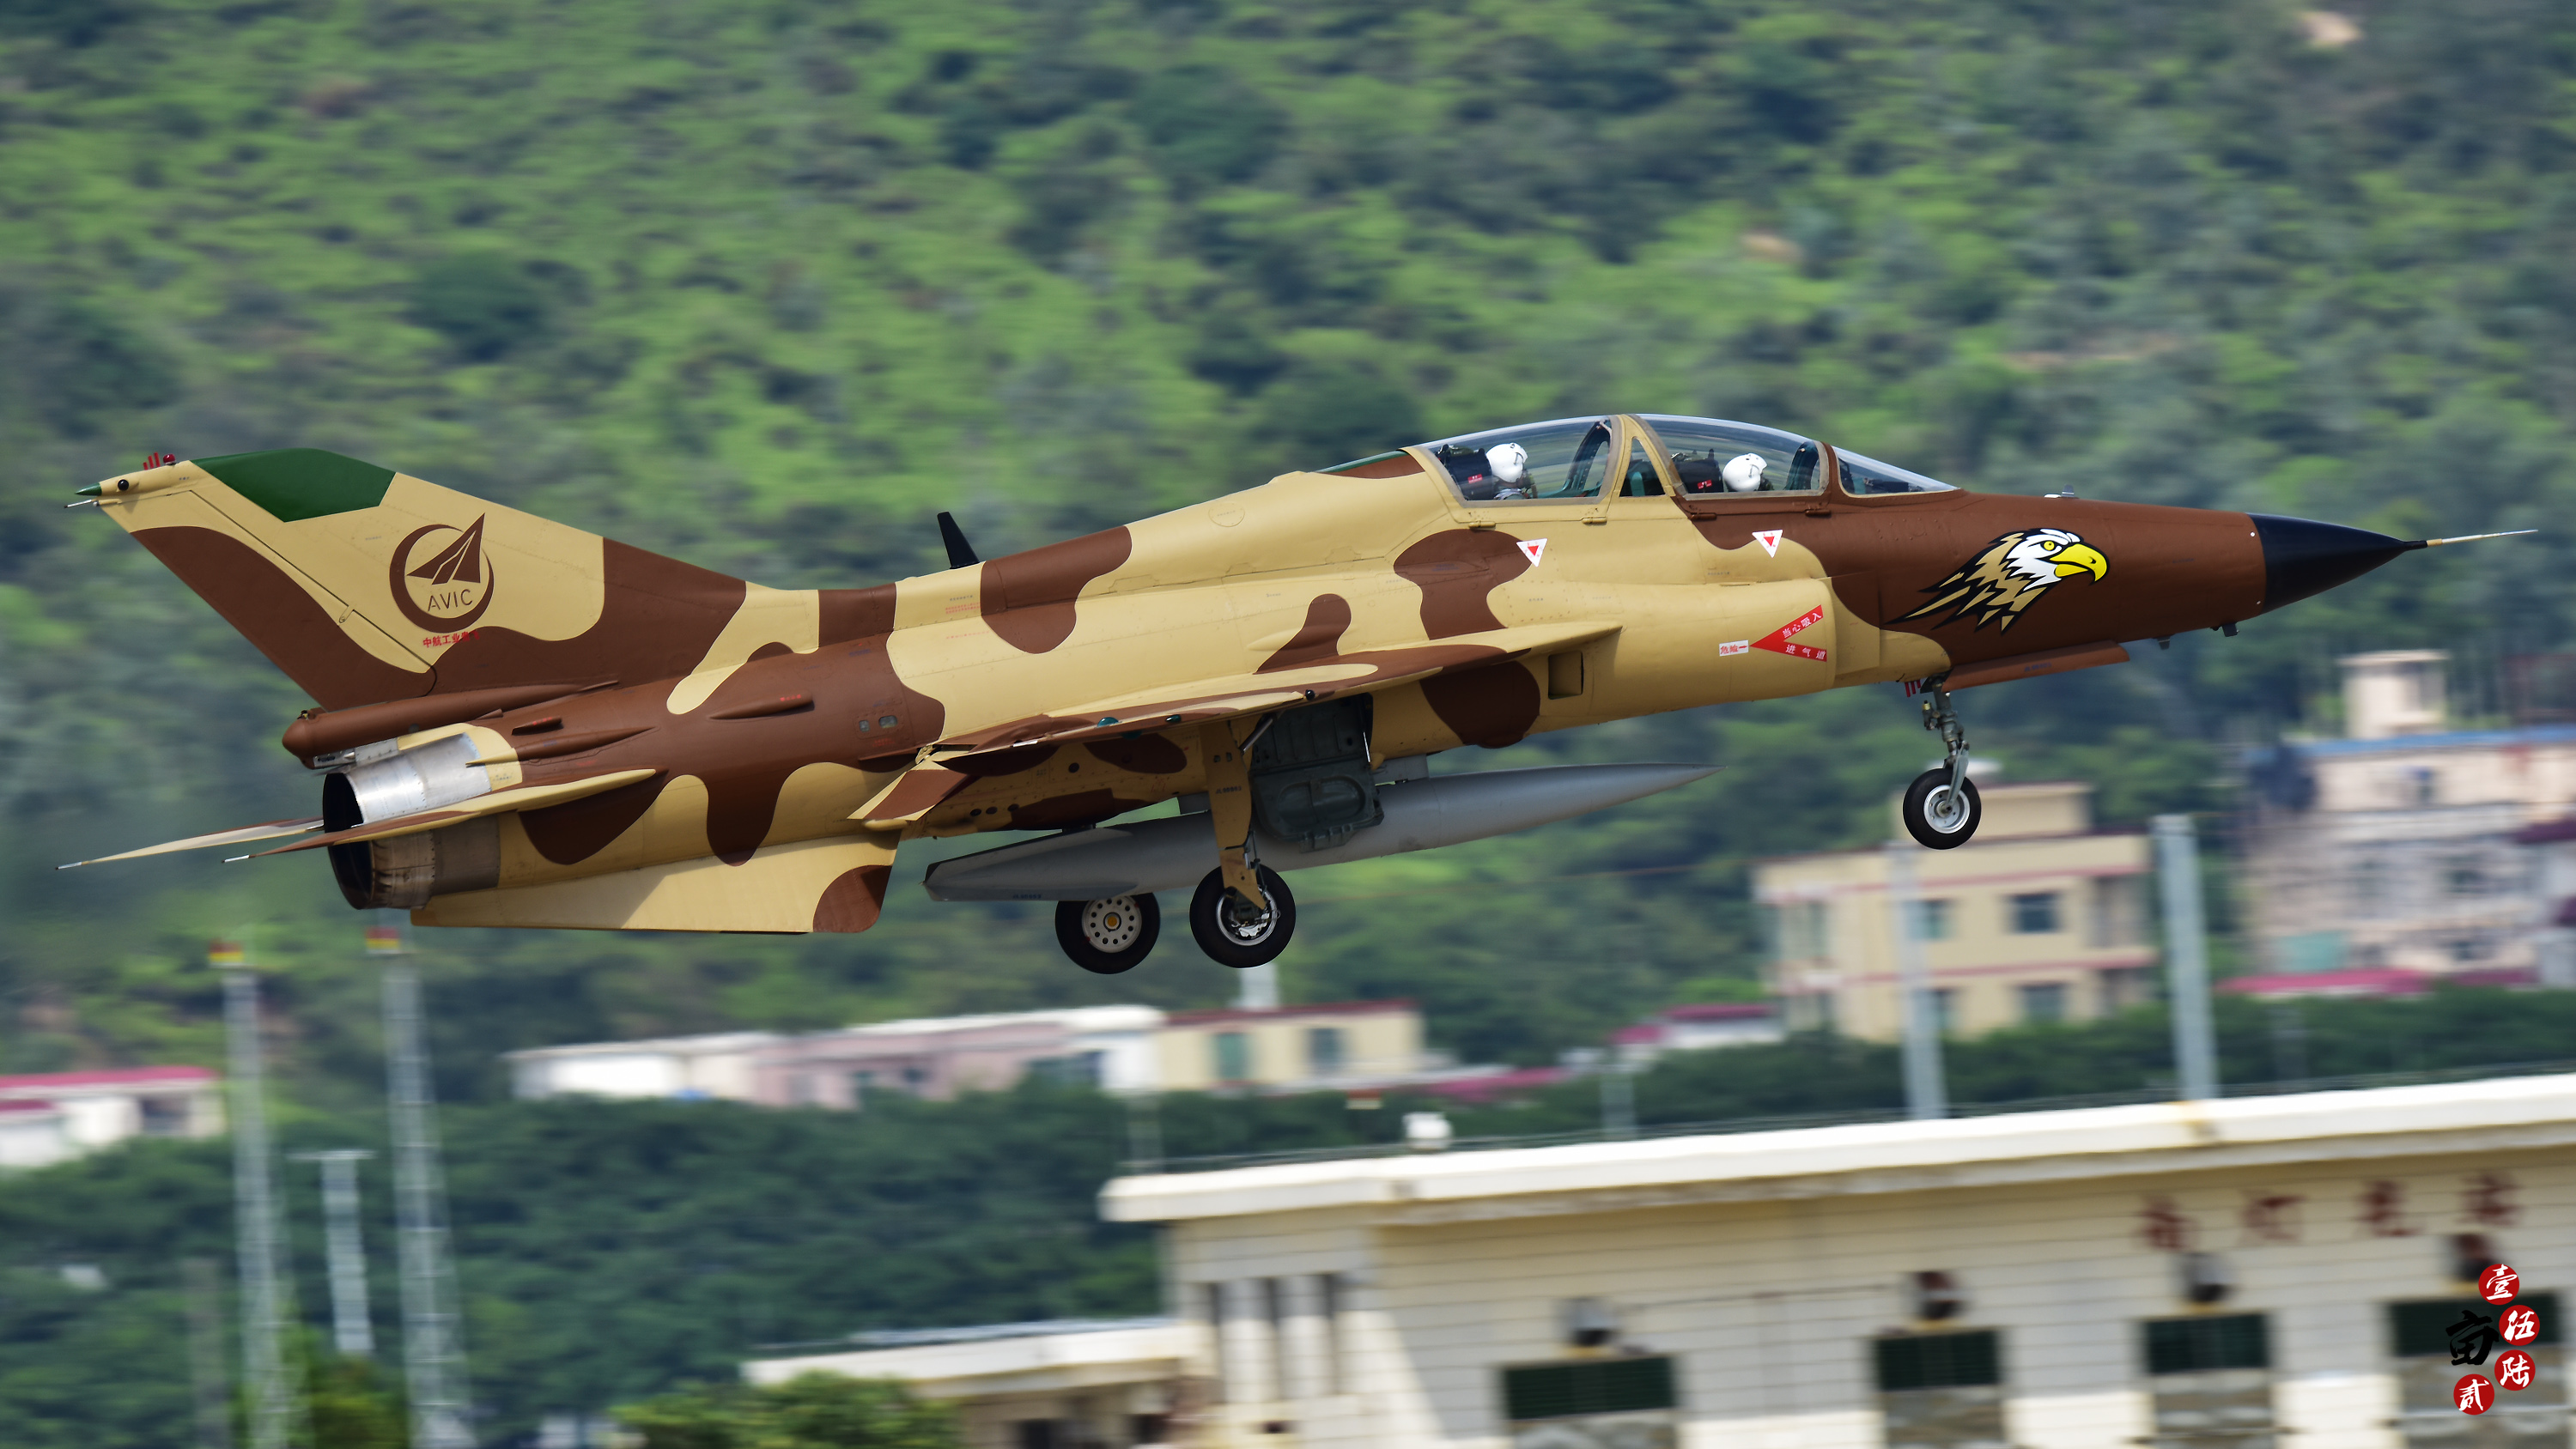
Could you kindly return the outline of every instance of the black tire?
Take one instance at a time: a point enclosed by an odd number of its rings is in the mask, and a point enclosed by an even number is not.
[[[1910,784],[1902,805],[1902,818],[1909,833],[1924,847],[1936,850],[1954,848],[1971,840],[1982,819],[1981,797],[1973,780],[1961,779],[1958,797],[1964,801],[1964,812],[1956,809],[1951,799],[1949,770],[1945,764],[1926,771]]]
[[[1217,963],[1240,970],[1271,963],[1285,950],[1293,934],[1296,918],[1295,900],[1282,879],[1267,866],[1256,866],[1257,878],[1273,909],[1263,921],[1247,927],[1236,918],[1220,870],[1210,872],[1197,887],[1189,910],[1192,935],[1204,953]]]
[[[1142,963],[1154,948],[1159,934],[1159,905],[1150,893],[1091,901],[1061,901],[1054,916],[1057,940],[1068,957],[1085,971],[1103,975],[1123,973]]]

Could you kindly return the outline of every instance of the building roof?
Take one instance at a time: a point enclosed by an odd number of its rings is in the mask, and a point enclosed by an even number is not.
[[[1385,1000],[1305,1004],[1268,1009],[1214,1009],[1171,1013],[1168,1023],[1173,1026],[1198,1026],[1228,1022],[1254,1022],[1294,1018],[1304,1016],[1385,1014],[1413,1012],[1417,1004],[1409,999]]]
[[[523,1049],[502,1054],[504,1059],[513,1061],[586,1056],[622,1056],[643,1054],[706,1055],[746,1050],[779,1039],[779,1034],[760,1030],[638,1040],[564,1045]]]
[[[1488,1103],[1505,1094],[1551,1086],[1571,1078],[1572,1072],[1564,1066],[1499,1069],[1475,1075],[1462,1075],[1415,1083],[1411,1089],[1426,1095],[1479,1105]]]
[[[1656,1014],[1657,1019],[1668,1022],[1689,1022],[1767,1020],[1775,1014],[1774,1008],[1768,1003],[1700,1003],[1670,1007]]]
[[[1107,1005],[1009,1013],[995,1013],[934,1018],[905,1019],[853,1025],[837,1032],[820,1035],[909,1035],[954,1032],[1019,1026],[1054,1027],[1070,1032],[1152,1031],[1164,1024],[1165,1014],[1158,1009],[1140,1005]]]
[[[59,1090],[187,1083],[211,1083],[217,1078],[211,1070],[193,1066],[150,1066],[145,1067],[44,1074],[0,1076],[0,1093],[50,1092]]]
[[[2488,748],[2553,744],[2576,745],[2576,726],[2536,726],[2512,730],[2458,731],[2396,735],[2363,739],[2333,739],[2291,742],[2293,749],[2315,756],[2343,756],[2445,749]]]
[[[1881,1122],[1749,1133],[1276,1164],[1204,1173],[1124,1177],[1102,1189],[1101,1214],[1110,1221],[1168,1221],[1356,1208],[1404,1223],[1533,1216],[1728,1201],[1763,1201],[2073,1180],[2439,1151],[2465,1153],[2576,1145],[2576,1073],[2386,1088],[2076,1109],[1918,1122]]]
[[[0,1114],[51,1114],[59,1111],[55,1103],[44,1099],[21,1098],[17,1099],[0,1099]]]
[[[1154,1381],[1174,1375],[1190,1346],[1188,1327],[1170,1319],[998,1325],[988,1329],[932,1330],[929,1340],[899,1346],[751,1361],[744,1365],[745,1379],[756,1384],[775,1384],[816,1371],[860,1377],[899,1377],[923,1388],[943,1384],[981,1394],[1075,1389],[1097,1385]]]

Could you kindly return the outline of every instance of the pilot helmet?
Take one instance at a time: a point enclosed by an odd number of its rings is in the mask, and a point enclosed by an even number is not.
[[[1492,476],[1506,484],[1517,484],[1527,475],[1527,450],[1518,443],[1504,442],[1487,449],[1486,456]]]
[[[1741,492],[1758,491],[1763,485],[1766,461],[1760,454],[1746,453],[1731,459],[1722,467],[1721,474],[1730,490]]]

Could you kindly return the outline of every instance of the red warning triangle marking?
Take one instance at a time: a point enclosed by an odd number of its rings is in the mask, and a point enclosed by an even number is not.
[[[1752,538],[1764,547],[1768,556],[1776,558],[1777,552],[1784,535],[1784,530],[1773,529],[1753,531]]]
[[[1518,548],[1529,560],[1533,567],[1539,564],[1547,542],[1545,538],[1517,541]]]
[[[1790,642],[1793,636],[1822,621],[1824,610],[1819,606],[1767,636],[1750,642],[1750,648],[1781,653],[1792,657],[1822,661],[1828,660],[1828,650]]]

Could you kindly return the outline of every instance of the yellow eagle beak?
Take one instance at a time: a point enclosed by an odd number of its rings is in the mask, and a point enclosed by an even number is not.
[[[2107,574],[2107,559],[2095,549],[2085,544],[2077,543],[2066,546],[2053,557],[2057,577],[2070,577],[2080,573],[2090,572],[2097,581]]]

